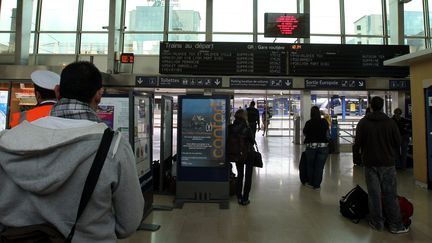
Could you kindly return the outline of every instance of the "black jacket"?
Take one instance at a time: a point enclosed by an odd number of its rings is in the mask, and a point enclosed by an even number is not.
[[[326,119],[320,118],[322,119],[316,120],[308,120],[305,124],[304,128],[303,129],[303,133],[305,136],[304,143],[327,143],[329,138],[328,139],[329,133],[329,127],[328,123]]]
[[[244,163],[247,162],[249,152],[253,150],[253,145],[255,141],[252,135],[251,129],[250,129],[245,120],[241,119],[236,119],[233,124],[229,125],[228,130],[227,153],[227,157],[228,161]]]
[[[261,124],[260,123],[260,117],[259,112],[256,108],[252,107],[248,107],[247,109],[248,119],[249,124],[252,129],[256,129],[257,125]]]
[[[361,119],[357,125],[355,141],[355,146],[357,146],[361,149],[362,159],[365,166],[373,167],[390,166],[394,166],[397,154],[400,146],[401,140],[398,127],[394,121],[382,112],[371,112]]]

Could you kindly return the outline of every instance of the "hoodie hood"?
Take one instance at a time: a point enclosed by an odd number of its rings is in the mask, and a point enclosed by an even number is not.
[[[24,190],[37,194],[44,195],[55,191],[67,181],[79,165],[95,154],[100,143],[106,125],[102,123],[94,124],[88,126],[63,129],[55,129],[38,126],[32,124],[25,121],[13,129],[4,131],[0,133],[0,169],[15,183]]]
[[[365,118],[366,119],[372,121],[385,121],[389,119],[390,119],[386,114],[380,111],[378,112],[372,112],[366,115]]]

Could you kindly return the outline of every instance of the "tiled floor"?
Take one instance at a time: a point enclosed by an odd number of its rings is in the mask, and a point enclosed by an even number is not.
[[[372,231],[365,220],[356,225],[340,215],[339,210],[339,199],[358,183],[366,189],[362,167],[353,167],[351,153],[344,153],[329,156],[326,164],[322,186],[320,192],[301,185],[298,175],[298,162],[302,147],[297,145],[293,145],[290,138],[271,137],[265,138],[257,136],[260,149],[266,166],[262,169],[255,169],[251,194],[251,204],[247,206],[239,206],[233,196],[228,210],[219,209],[218,204],[205,204],[185,203],[183,209],[176,209],[167,212],[155,211],[146,218],[145,222],[158,224],[162,227],[157,232],[139,231],[128,239],[119,242],[124,243],[137,243],[141,242],[164,243],[239,243],[248,242],[255,243],[303,242],[308,243],[321,242],[432,242],[432,191],[428,191],[415,185],[411,169],[398,172],[398,192],[412,201],[414,205],[413,223],[409,233],[401,235],[394,235],[386,231],[380,232]],[[173,196],[155,196],[155,204],[164,205],[172,205]]]

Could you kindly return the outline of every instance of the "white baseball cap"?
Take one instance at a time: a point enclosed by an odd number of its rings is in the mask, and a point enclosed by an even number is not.
[[[55,86],[60,84],[60,76],[56,73],[46,70],[36,70],[31,74],[31,78],[34,84],[42,88],[50,90],[54,90]]]

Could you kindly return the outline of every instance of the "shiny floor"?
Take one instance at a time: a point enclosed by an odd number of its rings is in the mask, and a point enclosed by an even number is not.
[[[398,193],[408,198],[414,204],[414,211],[413,222],[409,233],[395,236],[387,231],[378,232],[371,229],[365,219],[356,225],[340,215],[339,210],[339,199],[357,184],[366,188],[362,167],[353,166],[351,153],[343,153],[330,155],[325,166],[324,177],[321,190],[317,191],[301,185],[298,174],[298,161],[303,147],[293,144],[291,138],[271,137],[264,138],[257,134],[257,141],[262,152],[265,165],[263,169],[255,169],[251,194],[251,204],[247,206],[239,206],[233,196],[228,210],[220,209],[218,204],[208,203],[185,203],[183,209],[175,209],[171,211],[153,211],[144,222],[162,225],[157,232],[140,231],[129,238],[118,242],[125,243],[196,243],[268,243],[303,242],[308,243],[321,242],[432,242],[432,192],[416,186],[412,174],[412,168],[398,172]],[[172,205],[173,196],[167,196],[155,195],[155,205]]]

